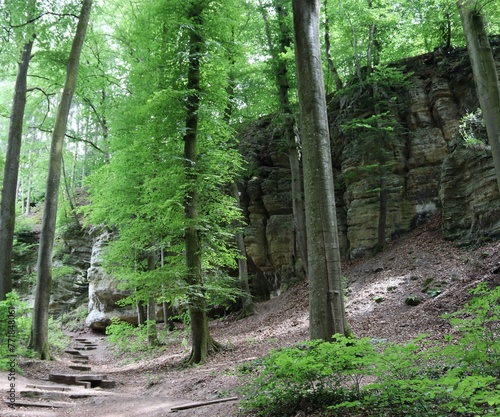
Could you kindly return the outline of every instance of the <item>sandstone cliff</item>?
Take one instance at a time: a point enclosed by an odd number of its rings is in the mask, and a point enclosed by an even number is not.
[[[384,215],[383,235],[387,241],[413,228],[434,213],[440,213],[443,236],[460,243],[469,244],[500,236],[500,197],[495,179],[490,151],[486,142],[466,147],[459,129],[462,117],[479,109],[468,56],[464,50],[438,51],[400,62],[392,69],[401,68],[407,81],[359,87],[351,86],[348,94],[329,97],[329,117],[335,180],[338,222],[343,256],[347,259],[369,256],[379,248],[380,215]],[[280,125],[270,116],[261,119],[241,132],[241,149],[253,170],[242,186],[242,200],[248,223],[245,232],[245,242],[257,293],[263,295],[279,291],[298,275],[300,263],[293,226],[290,190],[290,170]],[[364,123],[356,123],[377,115],[375,128],[363,128]],[[471,128],[479,139],[486,137],[483,126],[479,123]],[[493,41],[500,62],[500,41]]]

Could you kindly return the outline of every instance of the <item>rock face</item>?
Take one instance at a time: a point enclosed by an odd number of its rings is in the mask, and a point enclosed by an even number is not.
[[[92,243],[87,233],[78,225],[71,223],[66,229],[62,235],[62,244],[61,251],[54,257],[53,264],[53,285],[50,306],[50,313],[56,316],[70,311],[87,302],[88,298],[88,287],[87,270],[89,266],[90,256]]]
[[[115,303],[121,299],[129,295],[129,293],[118,288],[118,282],[116,278],[105,272],[102,266],[102,249],[112,237],[112,233],[106,229],[104,230],[95,230],[93,234],[93,241],[92,252],[90,260],[90,266],[87,273],[89,301],[88,306],[89,313],[86,319],[86,325],[94,330],[103,331],[111,322],[111,317],[117,317],[125,321],[132,323],[137,324],[137,315],[133,309],[121,307]]]
[[[488,145],[483,143],[473,147],[466,147],[459,131],[461,118],[479,108],[467,53],[463,50],[455,50],[445,54],[439,51],[404,61],[404,72],[410,75],[406,83],[387,85],[382,93],[369,88],[361,88],[350,97],[334,97],[329,99],[329,115],[336,193],[336,202],[342,255],[348,259],[371,255],[380,246],[379,233],[381,227],[386,241],[411,229],[436,212],[441,212],[442,232],[446,238],[465,244],[500,236],[500,198]],[[245,233],[245,242],[255,285],[261,295],[276,293],[299,274],[301,262],[295,238],[290,193],[290,173],[285,144],[279,127],[270,116],[253,124],[240,134],[241,149],[252,168],[252,174],[243,186],[242,200],[248,223]],[[365,120],[376,114],[381,115],[371,128],[360,128],[353,121]],[[476,137],[485,137],[484,129]],[[500,48],[496,47],[498,58],[500,62]],[[378,93],[378,101],[371,98]]]
[[[463,241],[465,243],[500,237],[500,199],[490,150],[486,148],[482,149],[470,149],[458,148],[445,159],[442,166],[440,196],[442,204],[442,232],[447,239]]]

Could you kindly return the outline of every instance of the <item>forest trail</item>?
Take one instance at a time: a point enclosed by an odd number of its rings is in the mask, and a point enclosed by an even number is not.
[[[93,395],[86,398],[70,398],[62,409],[35,409],[21,407],[11,411],[3,403],[0,409],[1,416],[56,416],[95,417],[170,416],[172,406],[198,401],[208,401],[235,396],[242,398],[237,388],[246,385],[246,379],[236,371],[238,367],[265,355],[269,350],[291,345],[308,338],[307,283],[300,283],[276,298],[256,305],[256,315],[237,321],[231,317],[210,322],[212,335],[225,346],[224,350],[210,357],[205,365],[187,369],[180,366],[190,351],[181,339],[167,346],[163,355],[152,359],[145,358],[125,365],[114,357],[105,336],[88,332],[72,335],[85,338],[97,348],[87,352],[92,373],[106,375],[108,379],[116,381],[116,387],[108,389],[94,388],[87,390],[80,388],[74,392],[91,391]],[[347,309],[350,325],[357,336],[403,342],[423,333],[435,336],[453,332],[451,326],[442,318],[442,314],[460,309],[470,297],[467,290],[484,281],[500,285],[500,241],[473,248],[461,248],[441,239],[439,231],[439,219],[436,218],[392,243],[386,251],[372,258],[343,264],[343,272],[349,282]],[[20,391],[27,384],[48,384],[44,380],[50,372],[57,372],[71,364],[71,355],[66,353],[55,362],[27,361],[21,364],[24,374],[18,378]],[[239,401],[230,401],[176,412],[176,416],[228,417],[237,415]],[[7,375],[3,372],[0,376],[2,394],[6,392]],[[421,300],[417,306],[409,306],[405,301],[410,297]]]

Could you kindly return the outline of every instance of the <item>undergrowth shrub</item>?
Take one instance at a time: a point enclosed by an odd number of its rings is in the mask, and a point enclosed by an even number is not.
[[[293,347],[274,351],[262,361],[257,363],[253,370],[257,375],[250,385],[244,391],[245,399],[242,404],[243,412],[258,416],[291,416],[296,414],[298,410],[309,410],[325,408],[329,405],[359,398],[361,391],[361,383],[364,376],[361,371],[369,367],[375,352],[372,344],[366,339],[359,340],[336,336],[336,343],[327,343],[320,341],[309,341],[298,344]],[[245,365],[241,371],[250,369]]]
[[[64,331],[64,326],[61,318],[55,319],[50,316],[48,324],[48,338],[49,348],[51,353],[55,353],[60,354],[69,347],[71,341],[71,337],[67,335]]]
[[[112,322],[106,329],[106,334],[108,335],[108,339],[115,347],[117,354],[134,353],[147,349],[147,331],[146,326],[135,326],[127,322],[122,321],[117,318],[112,318]]]
[[[76,331],[81,329],[85,327],[85,320],[88,314],[88,309],[87,305],[81,305],[77,307],[77,308],[66,313],[61,314],[60,319],[61,324],[63,328],[69,331]]]
[[[146,321],[143,325],[135,326],[127,322],[122,321],[117,318],[112,318],[112,323],[105,329],[108,336],[108,341],[115,347],[115,355],[129,357],[130,360],[142,359],[145,354],[151,354],[152,356],[165,350],[165,347],[168,343],[170,338],[174,338],[178,336],[178,332],[165,329],[157,331],[158,340],[158,344],[154,346],[148,345],[148,326],[152,325],[156,326],[156,322],[152,321]],[[141,353],[140,358],[135,354]]]
[[[29,308],[27,303],[21,301],[16,292],[13,291],[7,295],[6,300],[0,302],[0,370],[4,371],[10,368],[11,359],[15,359],[16,364],[19,357],[33,357],[32,351],[28,348],[31,326],[31,320],[29,314]]]
[[[447,335],[441,340],[428,340],[424,334],[406,344],[396,344],[378,340],[346,338],[336,335],[333,344],[320,341],[305,342],[296,346],[275,351],[252,367],[247,364],[242,368],[252,379],[243,392],[245,397],[241,404],[241,414],[265,417],[283,417],[296,415],[298,411],[319,411],[328,416],[419,417],[468,416],[500,416],[500,343],[499,339],[500,289],[489,290],[484,284],[473,290],[474,298],[460,311],[447,317],[455,330],[455,336]]]

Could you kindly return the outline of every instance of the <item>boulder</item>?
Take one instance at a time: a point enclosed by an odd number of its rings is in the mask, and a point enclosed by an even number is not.
[[[108,228],[94,233],[95,236],[92,248],[92,253],[90,261],[90,267],[87,272],[87,276],[89,284],[88,289],[89,299],[88,308],[89,312],[85,322],[88,327],[95,330],[102,331],[111,323],[111,319],[115,317],[137,325],[137,315],[134,309],[127,307],[121,307],[116,303],[130,294],[130,293],[119,288],[119,283],[117,279],[105,271],[102,265],[102,250],[109,240],[113,238],[113,234]]]

